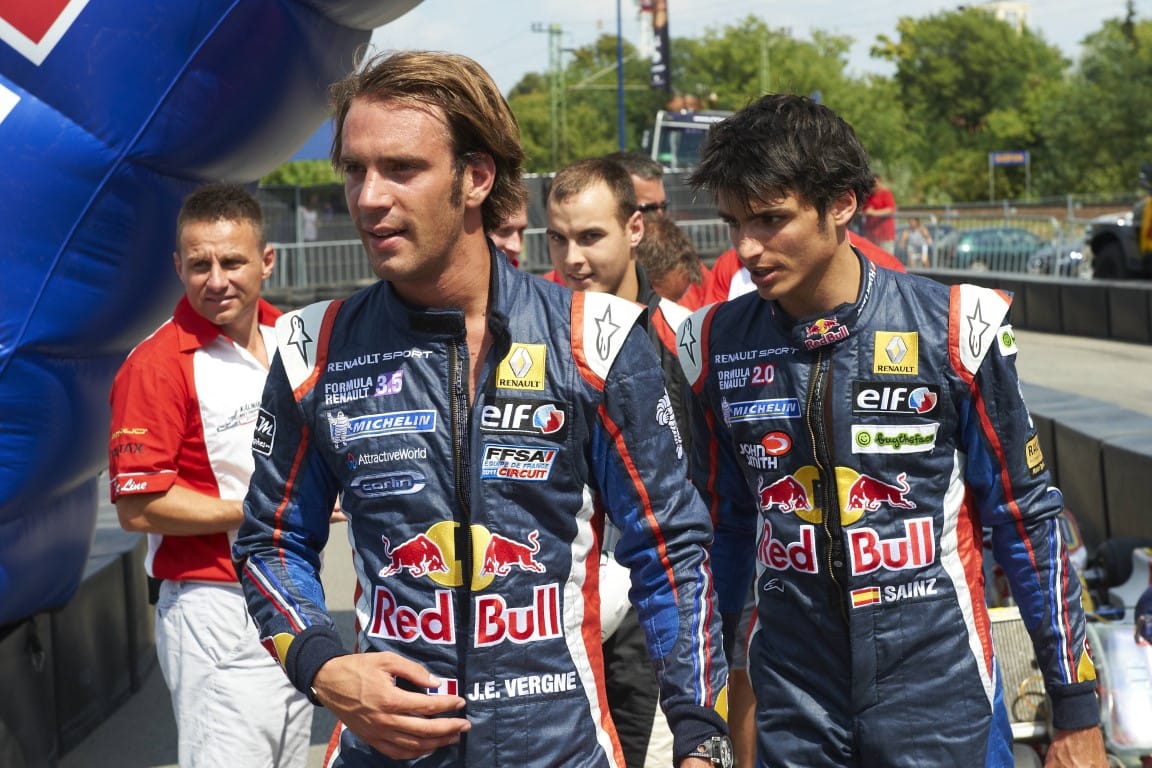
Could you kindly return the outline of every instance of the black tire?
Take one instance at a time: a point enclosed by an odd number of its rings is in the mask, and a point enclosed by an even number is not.
[[[1119,242],[1111,241],[1102,244],[1098,249],[1093,247],[1093,278],[1098,279],[1121,279],[1128,276],[1128,271],[1125,265],[1124,252],[1123,246]]]
[[[1143,547],[1152,547],[1152,538],[1146,537],[1121,537],[1107,540],[1098,548],[1094,559],[1096,564],[1099,568],[1106,587],[1123,585],[1132,574],[1132,553],[1137,549]]]

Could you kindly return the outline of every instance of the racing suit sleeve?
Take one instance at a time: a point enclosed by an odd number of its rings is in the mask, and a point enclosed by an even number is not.
[[[244,504],[245,516],[233,548],[233,557],[249,609],[257,624],[263,644],[279,659],[294,687],[311,697],[311,682],[319,668],[330,659],[347,653],[327,610],[319,574],[320,554],[328,540],[330,515],[338,492],[337,481],[314,448],[303,409],[296,399],[279,355],[274,358],[264,392],[254,445],[255,468]]]
[[[1037,434],[1021,394],[1015,363],[1016,348],[1009,325],[997,331],[970,384],[971,396],[961,408],[961,440],[968,457],[964,480],[980,514],[981,524],[991,530],[993,555],[1004,571],[1032,641],[1052,704],[1054,726],[1065,731],[1096,726],[1099,720],[1094,667],[1086,648],[1079,580],[1068,558],[1058,515],[1063,508],[1063,500],[1044,465]]]
[[[716,612],[707,548],[712,534],[707,512],[686,476],[686,459],[657,356],[642,328],[633,326],[604,383],[602,408],[592,442],[592,473],[609,519],[621,530],[616,559],[630,569],[632,586],[629,596],[636,608],[661,685],[661,703],[674,736],[674,755],[677,761],[711,736],[725,731],[727,669],[723,658],[719,618]]]
[[[679,336],[680,361],[689,385],[686,400],[692,449],[690,475],[710,515],[715,530],[711,553],[719,607],[723,619],[725,647],[731,660],[733,643],[744,642],[746,638],[738,635],[739,621],[748,601],[755,574],[755,565],[758,510],[737,456],[727,427],[718,408],[712,408],[705,384],[707,370],[703,363],[708,353],[703,343],[713,310],[705,307],[680,325]]]

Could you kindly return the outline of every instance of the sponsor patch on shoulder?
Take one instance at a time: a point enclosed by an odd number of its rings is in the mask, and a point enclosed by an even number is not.
[[[1045,462],[1043,457],[1038,435],[1033,435],[1027,442],[1025,446],[1025,452],[1026,462],[1032,475],[1037,475],[1044,471],[1045,467]]]
[[[1011,325],[1004,325],[998,330],[997,337],[1000,354],[1005,357],[1016,354],[1018,349],[1015,338],[1013,329]]]

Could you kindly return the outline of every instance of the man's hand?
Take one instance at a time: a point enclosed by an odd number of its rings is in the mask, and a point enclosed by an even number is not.
[[[679,763],[679,768],[712,768],[712,764],[711,761],[705,759],[694,757],[687,757]]]
[[[458,741],[461,733],[470,729],[469,720],[462,718],[436,717],[465,707],[465,700],[459,696],[432,695],[404,690],[396,686],[396,678],[403,678],[422,688],[436,687],[439,682],[421,665],[390,652],[345,655],[332,659],[320,668],[313,681],[313,689],[320,702],[334,713],[340,721],[373,748],[394,759],[413,759]]]
[[[1045,768],[1107,768],[1108,764],[1101,732],[1098,726],[1074,731],[1055,731],[1046,754]]]

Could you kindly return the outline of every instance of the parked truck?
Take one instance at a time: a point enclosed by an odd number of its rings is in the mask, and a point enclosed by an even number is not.
[[[651,157],[659,162],[669,171],[679,171],[690,170],[698,163],[703,142],[710,126],[733,113],[728,111],[659,110],[656,116],[652,130],[644,135],[644,148]]]
[[[1102,217],[1094,220],[1089,229],[1087,240],[1093,255],[1093,276],[1099,279],[1152,278],[1152,205],[1149,200],[1152,193],[1152,163],[1144,162],[1141,167],[1137,182],[1144,191],[1131,212],[1117,217]]]

